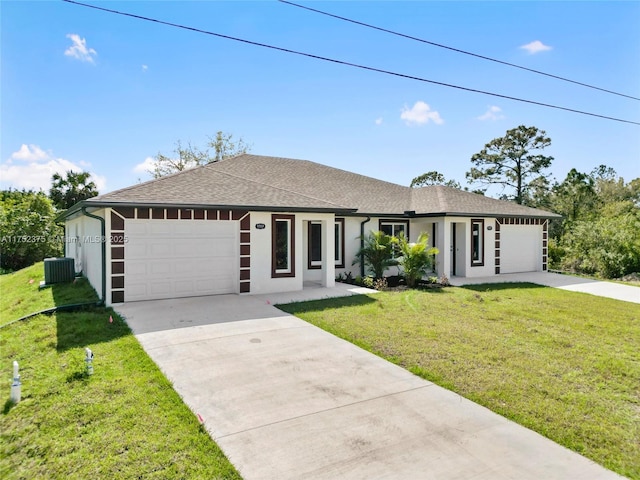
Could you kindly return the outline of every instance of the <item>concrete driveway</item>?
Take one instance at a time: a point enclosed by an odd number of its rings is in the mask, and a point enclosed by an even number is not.
[[[218,296],[130,303],[117,307],[133,330],[140,343],[167,376],[194,414],[201,416],[208,431],[245,479],[565,479],[572,478],[611,479],[620,477],[585,458],[462,397],[415,376],[405,370],[272,306],[291,295],[257,296]],[[294,293],[295,298],[350,294],[348,287],[340,286],[335,289],[317,289]],[[362,301],[376,301],[374,297],[362,297]]]
[[[546,272],[532,272],[528,273],[503,274],[498,276],[488,277],[466,278],[459,278],[453,277],[450,281],[452,285],[457,286],[490,283],[525,282],[572,291],[578,292],[640,304],[640,288],[635,286],[612,282],[595,280],[569,275]]]

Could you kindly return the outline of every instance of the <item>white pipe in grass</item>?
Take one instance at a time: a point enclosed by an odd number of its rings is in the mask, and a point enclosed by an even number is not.
[[[86,358],[85,357],[86,367],[86,371],[87,375],[93,375],[94,371],[92,361],[93,363],[93,353],[90,348],[85,348]]]
[[[19,371],[19,365],[17,361],[13,361],[13,381],[11,387],[11,392],[10,396],[11,402],[16,403],[20,402],[21,398],[21,385]]]

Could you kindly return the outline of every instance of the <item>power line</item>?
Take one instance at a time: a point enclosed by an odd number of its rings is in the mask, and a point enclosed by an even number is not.
[[[174,23],[143,16],[83,3],[73,0],[61,0],[64,2],[115,14],[195,32],[274,50],[306,57],[384,74],[461,90],[536,105],[619,122],[631,124],[640,125],[640,122],[632,121],[555,105],[480,90],[446,83],[363,65],[307,53],[248,40]]]
[[[430,41],[384,28],[362,22],[327,12],[302,5],[286,0],[278,0],[279,2],[341,20],[369,28],[430,45],[493,62],[505,65],[552,78],[608,93],[627,98],[640,101],[640,98],[599,87],[589,84],[573,80],[560,76],[544,72],[519,65],[500,60]]]

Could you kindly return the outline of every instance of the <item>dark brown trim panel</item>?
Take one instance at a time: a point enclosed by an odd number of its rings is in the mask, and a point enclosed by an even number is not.
[[[307,224],[307,268],[311,270],[318,269],[322,269],[322,263],[323,259],[315,260],[315,262],[320,262],[320,264],[313,264],[312,255],[313,246],[312,241],[313,233],[312,233],[314,225],[320,225],[321,229],[320,240],[322,246],[322,222],[312,221],[308,221]],[[321,248],[322,253],[322,247]]]
[[[470,252],[470,266],[473,267],[484,266],[485,252],[485,234],[484,227],[485,223],[484,219],[479,219],[471,219]],[[474,255],[476,247],[474,244],[474,228],[475,224],[479,226],[478,233],[478,243],[477,247],[479,250],[478,254],[479,260],[474,260]]]
[[[295,252],[295,215],[290,215],[272,214],[272,246],[271,251],[272,261],[271,278],[295,277],[295,263],[296,259]],[[287,221],[289,226],[288,231],[288,238],[287,253],[289,265],[288,266],[287,271],[278,271],[277,266],[277,223],[282,221]]]

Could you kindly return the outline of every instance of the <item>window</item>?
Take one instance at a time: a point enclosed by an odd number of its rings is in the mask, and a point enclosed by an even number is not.
[[[335,234],[334,238],[335,244],[335,267],[344,268],[344,255],[345,243],[344,234],[345,218],[335,218]]]
[[[291,215],[272,215],[272,278],[283,277],[295,277],[295,250],[294,246],[295,230],[295,216]]]
[[[398,237],[402,231],[408,239],[409,233],[409,222],[400,220],[379,220],[379,230],[390,236]]]
[[[484,220],[480,219],[471,219],[471,266],[484,266]]]
[[[319,269],[322,265],[322,224],[319,222],[308,222],[308,269]]]
[[[408,240],[409,236],[409,221],[397,220],[379,220],[379,229],[387,235],[397,237],[402,233]],[[393,258],[400,256],[400,252],[398,247],[396,244],[393,248]]]

